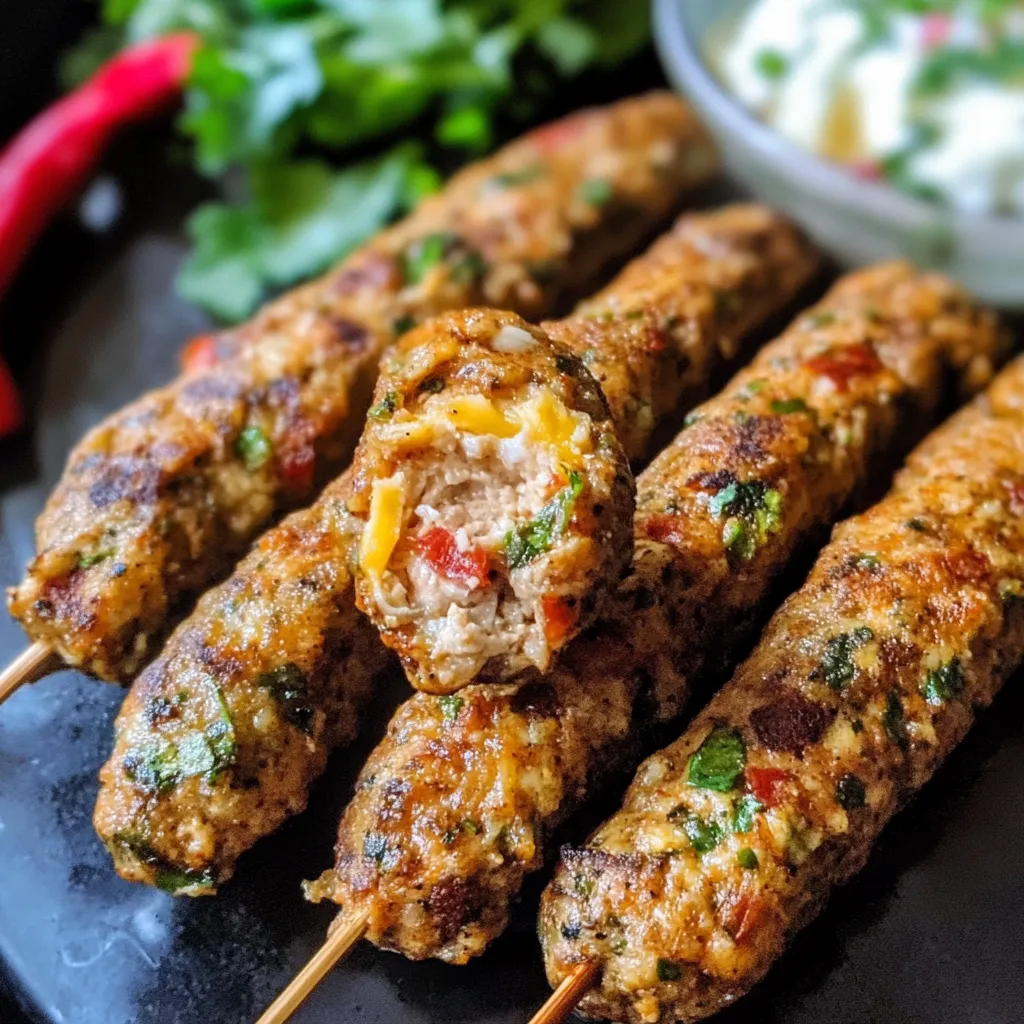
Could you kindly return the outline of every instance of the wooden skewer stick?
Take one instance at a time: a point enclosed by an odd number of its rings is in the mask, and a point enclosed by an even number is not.
[[[585,993],[596,982],[600,972],[599,964],[594,961],[587,961],[577,966],[558,986],[546,1002],[531,1020],[529,1024],[561,1024],[572,1011]]]
[[[285,1024],[335,964],[339,962],[364,935],[368,924],[367,916],[363,914],[337,926],[320,949],[258,1020],[257,1024]]]
[[[0,703],[2,703],[23,684],[37,681],[58,666],[58,659],[50,646],[44,642],[38,640],[18,656],[0,675]]]

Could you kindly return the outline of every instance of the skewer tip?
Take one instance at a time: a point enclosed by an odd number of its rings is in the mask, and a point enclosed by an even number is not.
[[[341,923],[335,927],[319,950],[258,1020],[257,1024],[285,1024],[327,974],[351,949],[365,934],[368,924],[366,915],[362,914]]]
[[[0,705],[22,685],[40,679],[55,667],[56,655],[48,643],[37,641],[19,655],[0,675]]]
[[[573,1010],[586,991],[596,982],[600,972],[600,965],[595,961],[587,961],[580,964],[568,975],[561,982],[538,1012],[531,1019],[530,1024],[561,1024]]]

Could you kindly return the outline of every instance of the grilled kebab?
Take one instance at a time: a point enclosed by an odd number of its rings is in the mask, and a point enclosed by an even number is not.
[[[540,931],[550,981],[556,984],[578,964],[591,960],[600,966],[599,982],[581,1003],[587,1015],[631,1022],[697,1021],[734,1002],[765,974],[797,930],[819,914],[833,888],[861,869],[885,823],[925,784],[1024,657],[1024,360],[1017,359],[977,400],[920,444],[883,502],[838,527],[806,582],[776,613],[752,655],[677,741],[643,763],[621,809],[582,846],[563,848],[560,866],[542,901]]]

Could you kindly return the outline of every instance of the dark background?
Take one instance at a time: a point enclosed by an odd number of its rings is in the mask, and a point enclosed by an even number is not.
[[[327,867],[334,828],[361,760],[383,725],[387,702],[361,744],[337,758],[312,795],[311,809],[244,858],[236,880],[216,900],[178,901],[117,879],[89,824],[97,769],[106,755],[120,692],[65,671],[17,694],[0,715],[0,1023],[65,1019],[70,1024],[249,1024],[322,940],[331,911],[302,903],[297,883]],[[720,1019],[722,1024],[1014,1024],[1024,1018],[1024,867],[1024,687],[1017,678],[913,806],[886,831],[864,873],[834,899],[827,913],[804,933],[758,991]],[[0,342],[23,382],[33,425],[23,435],[0,445],[0,583],[12,582],[31,549],[31,524],[69,449],[88,424],[173,372],[178,344],[203,324],[202,316],[175,297],[170,281],[184,248],[181,219],[207,190],[182,163],[169,162],[166,124],[134,131],[115,146],[104,166],[123,190],[126,215],[103,237],[88,234],[69,215],[51,230],[0,309]],[[364,946],[324,984],[296,1020],[301,1023],[356,1021],[407,1024],[445,1021],[508,1024],[525,1021],[546,994],[532,927],[540,876],[528,888],[513,927],[479,962],[466,969],[415,963]],[[56,57],[94,13],[88,0],[8,0],[0,4],[0,138],[5,138],[53,94]],[[657,63],[650,53],[624,72],[559,93],[552,111],[633,91],[658,79]],[[12,657],[25,642],[19,630],[0,614],[0,664]],[[594,813],[612,810],[614,796]]]

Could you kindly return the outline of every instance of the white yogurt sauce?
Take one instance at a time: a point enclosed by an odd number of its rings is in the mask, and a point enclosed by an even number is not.
[[[769,125],[801,147],[847,165],[859,176],[888,181],[898,188],[970,213],[1019,213],[1024,211],[1024,2],[987,3],[987,22],[977,2],[935,3],[933,13],[909,13],[898,0],[754,0],[708,56],[729,91]]]

